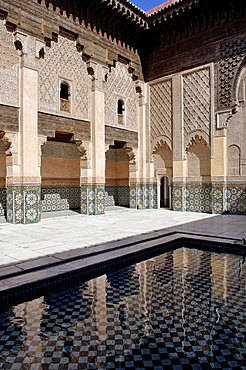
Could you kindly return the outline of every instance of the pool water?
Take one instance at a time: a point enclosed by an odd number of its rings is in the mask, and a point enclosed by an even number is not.
[[[246,265],[242,256],[220,253],[206,252],[195,249],[181,248],[136,264],[113,273],[109,273],[81,284],[81,286],[55,296],[42,297],[16,305],[0,316],[0,369],[29,369],[33,370],[60,369],[201,369],[246,369]]]

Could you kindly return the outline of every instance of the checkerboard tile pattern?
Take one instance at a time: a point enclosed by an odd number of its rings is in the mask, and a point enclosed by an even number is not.
[[[42,370],[51,369],[169,369],[173,370],[186,369],[221,369],[246,370],[246,297],[245,293],[246,279],[246,265],[241,256],[205,252],[193,249],[182,248],[112,273],[110,273],[84,283],[78,288],[56,296],[41,297],[30,302],[19,304],[0,316],[0,369],[38,369]]]

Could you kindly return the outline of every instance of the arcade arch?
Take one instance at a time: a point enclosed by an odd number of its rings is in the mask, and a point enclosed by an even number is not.
[[[110,145],[108,150],[106,153],[105,180],[105,185],[106,197],[107,201],[106,205],[110,206],[115,205],[129,207],[129,178],[130,170],[129,155],[125,146],[126,143],[121,141],[114,141],[114,145]]]
[[[158,206],[162,208],[171,208],[171,185],[173,174],[173,158],[172,151],[168,144],[165,140],[161,139],[161,140],[157,142],[153,149],[153,158],[155,175],[157,180],[157,190]]]
[[[47,138],[47,141],[42,145],[41,152],[41,177],[42,199],[42,212],[66,210],[71,209],[80,209],[80,153],[74,141],[72,142],[73,134],[56,132],[55,138]]]
[[[211,175],[211,161],[210,148],[206,141],[200,135],[196,135],[192,138],[187,146],[186,150],[187,166],[187,170],[188,180],[195,181],[204,182],[208,180]]]

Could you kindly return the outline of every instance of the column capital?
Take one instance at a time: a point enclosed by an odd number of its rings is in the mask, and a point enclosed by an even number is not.
[[[104,92],[104,86],[107,80],[107,75],[109,71],[109,69],[107,66],[100,64],[95,61],[91,60],[88,60],[90,61],[87,61],[87,70],[92,79],[92,91],[94,90],[98,90]]]
[[[34,69],[35,69],[35,66],[36,58],[38,59],[43,57],[45,49],[45,42],[42,40],[37,39],[34,37],[26,34],[18,30],[14,32],[14,42],[15,46],[18,51],[21,58],[21,66],[24,67],[28,67]]]

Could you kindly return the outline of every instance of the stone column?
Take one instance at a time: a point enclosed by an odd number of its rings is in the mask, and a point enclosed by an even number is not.
[[[87,172],[87,177],[81,177],[81,213],[90,215],[95,214],[103,214],[105,206],[104,202],[105,198],[105,116],[104,107],[105,101],[104,84],[107,82],[105,77],[108,71],[108,68],[90,60],[87,64],[87,68],[88,72],[91,76],[92,82],[92,88],[91,92],[92,100],[91,125],[91,168]]]
[[[40,47],[44,47],[44,43],[37,41],[34,37],[15,32],[15,45],[19,52],[20,57],[19,84],[20,89],[19,94],[20,115],[19,116],[19,132],[15,148],[18,152],[17,156],[8,159],[7,164],[7,221],[13,223],[31,223],[40,221],[40,205],[41,183],[39,160],[38,123],[37,113],[38,111],[38,72],[35,67],[35,58],[39,56]]]
[[[182,87],[182,78],[180,74],[173,76],[172,81],[173,94],[172,96],[173,116],[173,175],[172,198],[172,209],[178,211],[185,210],[185,190],[186,165],[184,149],[183,117]]]

